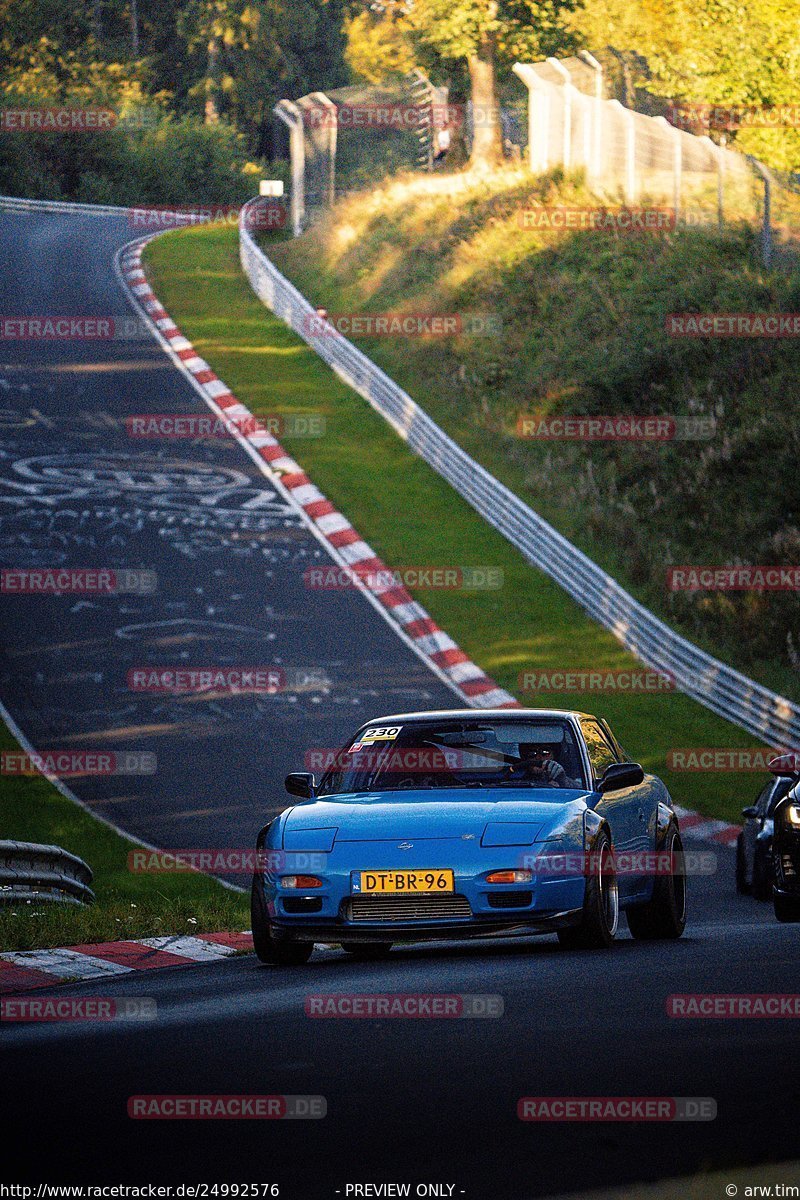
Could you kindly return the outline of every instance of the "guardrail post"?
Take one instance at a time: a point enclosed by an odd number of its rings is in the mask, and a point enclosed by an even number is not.
[[[305,136],[302,113],[296,104],[283,98],[273,109],[276,116],[289,128],[291,173],[292,182],[290,202],[293,236],[297,237],[301,234],[305,218]]]

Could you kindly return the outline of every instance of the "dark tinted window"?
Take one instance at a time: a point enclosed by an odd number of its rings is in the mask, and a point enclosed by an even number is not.
[[[473,720],[412,721],[406,724],[375,723],[362,729],[336,756],[320,782],[320,794],[326,795],[377,790],[501,787],[586,787],[578,740],[570,722],[562,718],[547,719],[499,720],[477,717]]]

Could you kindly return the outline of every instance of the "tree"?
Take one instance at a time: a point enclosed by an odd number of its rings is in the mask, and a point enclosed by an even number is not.
[[[776,167],[797,170],[800,164],[797,98],[800,93],[800,55],[796,31],[800,25],[800,0],[753,0],[745,6],[738,0],[584,0],[584,6],[574,14],[573,25],[584,46],[596,53],[606,47],[623,62],[638,88],[678,105],[714,107],[732,114],[731,128],[712,125],[708,132],[718,140],[723,134],[741,150],[759,155]],[[788,121],[774,115],[782,104],[788,107]]]
[[[536,60],[555,54],[569,53],[576,43],[575,33],[567,28],[566,17],[575,7],[576,0],[373,0],[376,7],[388,13],[402,13],[408,20],[413,36],[420,45],[433,49],[443,61],[461,61],[468,70],[474,117],[474,131],[471,160],[472,166],[489,167],[501,157],[502,146],[498,104],[497,72],[500,67],[509,69],[515,60]]]
[[[370,84],[377,85],[404,78],[417,65],[411,38],[411,29],[407,18],[402,15],[381,15],[369,10],[360,10],[346,17],[344,26],[347,39],[345,58],[348,65],[357,78]]]

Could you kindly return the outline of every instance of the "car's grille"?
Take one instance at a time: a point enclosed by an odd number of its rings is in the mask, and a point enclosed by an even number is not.
[[[472,910],[466,897],[458,894],[435,895],[384,895],[355,897],[349,900],[346,910],[348,920],[355,922],[381,921],[394,922],[472,917]]]
[[[501,909],[530,906],[533,897],[531,891],[510,891],[500,893],[490,894],[488,900],[490,907]]]
[[[302,914],[315,913],[321,911],[322,907],[322,899],[319,897],[283,897],[283,903],[284,911],[288,914]]]

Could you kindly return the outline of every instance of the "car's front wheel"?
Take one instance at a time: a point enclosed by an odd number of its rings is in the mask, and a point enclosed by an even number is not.
[[[263,894],[255,876],[251,888],[251,929],[255,952],[260,961],[265,964],[285,966],[304,965],[309,959],[313,951],[313,944],[277,940],[272,936],[264,903]]]
[[[587,877],[583,908],[580,923],[558,931],[558,939],[562,946],[569,949],[609,948],[616,935],[619,918],[619,896],[611,843],[607,833],[603,830],[598,836],[592,855],[598,867]]]
[[[782,895],[776,892],[773,895],[774,910],[777,920],[782,923],[793,923],[800,922],[800,897]]]
[[[667,874],[657,876],[650,901],[642,905],[631,906],[626,913],[629,930],[634,938],[641,940],[677,939],[684,933],[687,912],[685,867],[683,861],[683,847],[678,829],[673,827],[666,837],[663,848],[671,855],[671,861],[675,868]]]

